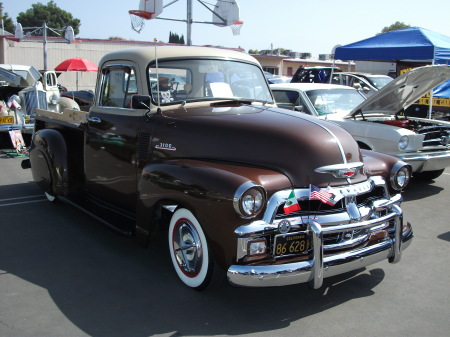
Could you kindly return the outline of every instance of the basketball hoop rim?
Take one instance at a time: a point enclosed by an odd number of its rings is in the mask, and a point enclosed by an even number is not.
[[[151,19],[154,13],[144,11],[140,10],[129,10],[129,14],[137,16],[147,20]]]
[[[244,24],[244,22],[239,20],[234,22],[233,21],[232,25],[240,25]]]

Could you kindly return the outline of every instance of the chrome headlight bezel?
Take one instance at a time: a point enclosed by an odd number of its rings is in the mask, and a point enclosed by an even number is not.
[[[264,188],[254,182],[248,181],[240,186],[236,191],[233,200],[233,206],[235,210],[240,217],[244,219],[250,219],[255,217],[262,211],[265,206],[267,199],[267,194]]]
[[[405,151],[409,144],[409,137],[405,135],[399,139],[398,145],[398,149],[401,151]]]
[[[410,165],[404,162],[400,161],[395,164],[391,170],[390,177],[390,184],[392,188],[396,191],[400,191],[404,190],[409,183],[411,179],[412,173],[412,169]]]

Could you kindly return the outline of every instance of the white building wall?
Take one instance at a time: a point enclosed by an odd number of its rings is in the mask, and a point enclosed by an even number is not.
[[[76,57],[85,58],[97,65],[102,57],[108,52],[120,49],[141,46],[148,46],[152,44],[148,42],[122,41],[82,39],[80,42],[69,44],[62,42],[47,42],[47,70],[53,70],[58,64],[67,59]],[[44,70],[44,45],[42,41],[28,41],[14,42],[3,38],[1,44],[3,47],[2,55],[0,63],[31,65],[40,70]],[[78,90],[95,90],[97,72],[78,72]],[[63,72],[58,76],[58,81],[69,90],[76,90],[77,72]]]
[[[354,61],[355,65],[355,70],[358,72],[363,72],[367,73],[383,75],[387,75],[391,71],[396,71],[396,63],[394,62],[389,62],[367,61]]]

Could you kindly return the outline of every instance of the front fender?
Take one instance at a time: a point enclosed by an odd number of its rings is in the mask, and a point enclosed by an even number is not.
[[[43,129],[38,131],[34,134],[30,150],[30,160],[32,173],[34,181],[46,192],[50,193],[56,196],[66,194],[69,188],[68,167],[68,156],[66,143],[64,137],[59,131],[52,129]]]
[[[137,213],[138,220],[136,233],[149,235],[155,232],[155,213],[159,204],[169,204],[187,208],[196,216],[204,230],[214,256],[221,266],[225,267],[234,262],[236,251],[236,241],[234,233],[234,229],[252,220],[241,219],[234,209],[233,204],[233,199],[238,188],[250,180],[265,188],[269,196],[279,190],[292,188],[287,177],[280,173],[271,170],[237,165],[195,160],[171,160],[165,162],[150,164],[144,167],[140,179],[138,189],[139,195]]]
[[[392,172],[398,163],[405,165],[411,166],[395,157],[370,150],[360,149],[363,156],[365,172],[370,176],[381,175],[388,183]],[[410,168],[410,172],[412,171]]]

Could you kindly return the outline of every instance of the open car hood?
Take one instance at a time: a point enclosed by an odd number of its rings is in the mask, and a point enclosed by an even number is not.
[[[418,67],[398,77],[359,105],[348,114],[347,117],[354,116],[360,113],[383,113],[389,115],[396,114],[402,110],[407,108],[425,94],[450,78],[450,66],[444,65],[435,65],[431,66]]]
[[[29,86],[33,86],[40,78],[41,76],[38,70],[37,70],[32,66],[17,65],[7,64],[0,64],[0,81],[1,85],[14,87],[25,88]]]

